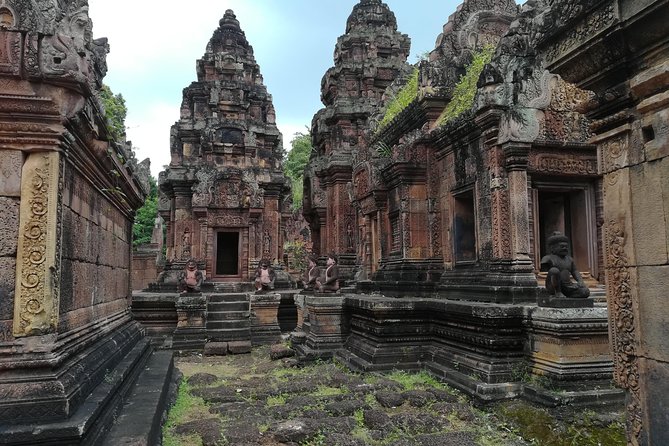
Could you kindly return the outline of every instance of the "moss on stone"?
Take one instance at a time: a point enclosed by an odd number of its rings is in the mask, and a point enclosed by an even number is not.
[[[418,77],[419,73],[418,68],[414,68],[414,69],[406,84],[401,88],[395,96],[389,103],[383,117],[380,121],[377,130],[377,134],[381,132],[391,121],[416,99],[418,92]]]
[[[477,83],[484,66],[490,62],[495,51],[495,47],[491,45],[487,45],[482,49],[474,53],[472,61],[466,68],[466,72],[461,77],[454,89],[452,97],[437,121],[437,126],[443,125],[459,116],[459,115],[468,110],[473,106],[477,88]]]

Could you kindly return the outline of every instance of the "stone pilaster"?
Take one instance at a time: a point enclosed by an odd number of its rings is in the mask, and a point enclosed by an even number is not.
[[[45,335],[56,332],[58,323],[59,301],[60,234],[59,215],[60,154],[56,152],[37,152],[29,155],[24,163],[21,179],[21,199],[16,274],[16,293],[14,307],[14,337]]]
[[[511,242],[511,257],[513,270],[520,272],[532,272],[532,265],[530,257],[529,210],[528,212],[527,168],[528,156],[530,145],[525,143],[508,143],[503,147],[508,175],[509,207]]]

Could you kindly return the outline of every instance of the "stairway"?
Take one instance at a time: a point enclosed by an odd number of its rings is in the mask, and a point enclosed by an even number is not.
[[[225,294],[212,294],[208,296],[207,303],[207,320],[206,324],[207,336],[209,342],[250,341],[251,337],[250,330],[251,326],[250,315],[250,295],[241,293],[227,293]]]

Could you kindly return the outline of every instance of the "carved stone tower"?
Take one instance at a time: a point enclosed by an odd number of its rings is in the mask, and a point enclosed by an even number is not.
[[[359,240],[355,213],[352,207],[349,183],[352,177],[352,161],[359,148],[365,145],[363,138],[368,126],[368,118],[378,105],[384,91],[405,65],[410,49],[410,38],[398,32],[395,16],[385,3],[378,0],[361,0],[354,8],[347,21],[346,33],[339,38],[335,48],[334,59],[335,65],[326,72],[321,83],[321,99],[325,107],[316,114],[312,122],[313,145],[315,149],[305,171],[304,214],[311,227],[315,253],[322,255],[333,253],[339,255],[340,273],[343,278],[352,279],[356,261],[356,247]]]
[[[180,268],[184,260],[192,257],[204,264],[207,278],[219,282],[235,282],[248,280],[261,257],[276,262],[282,258],[282,212],[289,207],[286,201],[289,191],[281,168],[282,146],[281,135],[276,126],[272,99],[265,86],[250,46],[233,12],[228,9],[208,44],[203,58],[197,61],[197,81],[184,89],[180,120],[171,129],[171,164],[160,176],[160,214],[167,223],[167,246],[168,272]]]

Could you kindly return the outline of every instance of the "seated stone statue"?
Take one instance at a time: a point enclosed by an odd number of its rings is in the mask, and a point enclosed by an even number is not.
[[[311,255],[308,258],[308,266],[303,279],[304,285],[304,289],[309,290],[313,290],[317,288],[316,282],[320,279],[320,269],[317,265],[317,260],[315,256]]]
[[[325,273],[325,281],[321,283],[320,278],[315,282],[320,292],[324,292],[327,293],[332,292],[336,292],[339,288],[339,282],[338,278],[339,276],[336,255],[330,254],[327,259],[326,263],[327,267]]]
[[[556,232],[547,239],[548,250],[552,253],[545,256],[541,259],[541,271],[547,272],[545,286],[550,295],[559,298],[586,298],[590,295],[590,291],[583,281],[582,277],[577,268],[573,259],[569,254],[569,239],[560,232]],[[577,281],[572,283],[571,276]]]
[[[255,286],[257,292],[265,291],[274,289],[274,282],[276,277],[275,272],[273,268],[271,268],[269,260],[263,259],[256,270],[255,275]]]
[[[178,279],[179,290],[181,293],[194,292],[200,292],[202,283],[204,278],[202,271],[198,270],[197,262],[193,259],[189,259],[183,271],[179,274]]]

